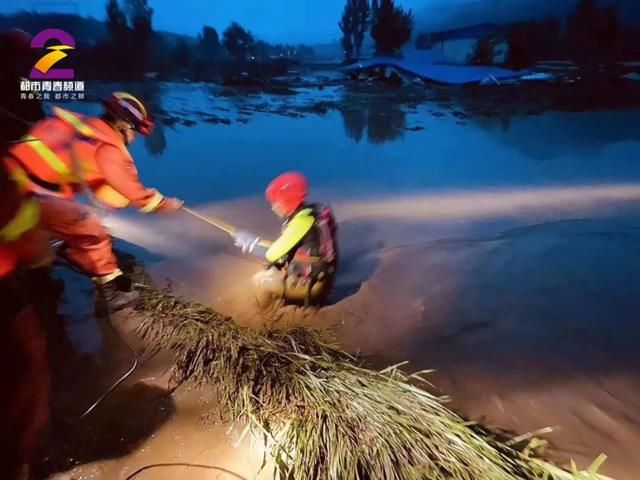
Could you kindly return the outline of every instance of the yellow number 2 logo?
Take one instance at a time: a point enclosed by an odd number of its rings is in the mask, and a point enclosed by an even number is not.
[[[64,51],[74,49],[74,47],[67,45],[55,45],[47,47],[47,49],[52,51],[46,54],[38,60],[34,67],[39,71],[44,74],[45,74],[57,63],[69,55]]]
[[[45,49],[49,51],[39,59],[32,69],[30,75],[30,79],[72,79],[74,76],[74,70],[69,68],[51,68],[62,60],[68,57],[68,51],[75,49],[76,45],[73,37],[63,30],[59,29],[46,29],[35,35],[31,43],[31,47],[35,49]],[[51,40],[55,40],[56,45],[46,46],[46,43]]]

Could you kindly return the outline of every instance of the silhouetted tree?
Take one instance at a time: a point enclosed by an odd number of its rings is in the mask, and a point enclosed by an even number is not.
[[[582,60],[589,59],[591,54],[596,50],[596,37],[598,18],[597,20],[598,10],[595,0],[582,0],[570,16],[567,23],[569,40],[572,56]]]
[[[351,60],[355,54],[356,59],[360,57],[361,50],[365,34],[369,26],[370,14],[371,12],[368,0],[346,0],[341,19],[338,25],[343,34],[342,43],[345,58],[345,62]]]
[[[183,70],[191,68],[192,58],[191,52],[189,46],[184,38],[180,38],[176,42],[173,53],[173,59],[176,70]]]
[[[602,53],[603,59],[612,60],[615,55],[621,30],[617,13],[614,7],[608,7],[601,9],[599,30],[598,31],[598,45]]]
[[[396,6],[394,0],[382,0],[371,30],[371,35],[375,42],[376,48],[376,54],[395,54],[410,39],[413,27],[413,15],[411,10],[405,11],[402,7]]]
[[[356,58],[360,58],[363,41],[370,24],[370,17],[371,11],[369,5],[368,0],[354,0],[354,30],[353,34],[354,40],[354,45]]]
[[[342,45],[345,63],[353,59],[354,47],[353,37],[355,21],[355,14],[353,6],[354,4],[353,0],[347,0],[343,9],[342,17],[338,25],[342,33],[341,45]]]
[[[151,42],[153,35],[152,21],[153,9],[148,5],[147,0],[126,0],[126,10],[129,23],[132,33],[130,49],[129,53],[132,59],[131,66],[140,72],[144,72],[148,66],[150,54]]]
[[[257,59],[261,60],[265,60],[270,58],[273,47],[266,42],[262,40],[258,40],[255,44],[254,50],[254,54]]]
[[[165,76],[170,76],[176,72],[176,65],[173,56],[167,53],[172,51],[172,47],[175,47],[175,41],[168,41],[168,39],[155,31],[152,42],[153,48],[150,53],[150,57],[149,66],[151,70]]]
[[[503,34],[493,33],[477,41],[467,59],[467,63],[475,65],[494,65],[496,61],[496,47],[504,42]]]
[[[218,57],[222,46],[221,45],[219,35],[216,29],[209,26],[204,26],[201,33],[199,34],[197,47],[199,55],[202,59],[211,60]]]
[[[374,22],[376,18],[379,10],[379,4],[378,0],[372,0],[371,7],[371,11],[372,19]]]
[[[225,31],[223,35],[223,44],[228,53],[237,60],[241,61],[246,60],[249,55],[252,54],[255,46],[255,41],[252,34],[234,21]]]
[[[127,23],[126,17],[117,0],[108,0],[106,7],[107,21],[107,27],[113,42],[118,45],[123,46],[128,42],[129,30]]]
[[[518,69],[526,68],[539,61],[552,58],[557,58],[563,54],[564,46],[560,25],[556,19],[551,18],[543,21],[533,21],[525,23],[523,22],[512,25],[507,35],[507,42],[509,46],[506,63],[509,68]]]
[[[132,39],[132,33],[127,23],[126,17],[117,0],[108,0],[106,5],[107,27],[110,36],[110,40],[100,45],[94,55],[95,58],[101,58],[103,65],[97,67],[107,71],[115,73],[127,71],[130,59],[120,54],[120,52],[129,51]]]
[[[316,54],[312,47],[309,46],[304,44],[302,44],[297,48],[295,57],[299,60],[310,60],[314,58]]]
[[[604,60],[612,60],[615,53],[615,48],[619,31],[619,24],[614,7],[599,8],[595,0],[582,0],[569,18],[568,25],[569,42],[573,58],[583,61]]]

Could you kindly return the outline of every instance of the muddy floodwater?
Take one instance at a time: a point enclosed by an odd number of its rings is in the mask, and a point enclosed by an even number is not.
[[[550,455],[561,462],[571,457],[585,467],[602,452],[609,456],[603,472],[619,479],[640,479],[640,214],[640,109],[509,111],[495,103],[472,109],[456,100],[428,101],[395,98],[393,89],[373,95],[340,87],[302,88],[296,96],[234,95],[197,84],[169,84],[153,86],[153,106],[162,113],[155,135],[132,146],[143,181],[167,194],[182,198],[194,209],[272,239],[279,224],[261,197],[269,179],[286,170],[301,170],[311,179],[313,200],[331,203],[340,222],[341,266],[331,305],[317,312],[259,310],[251,293],[249,278],[262,267],[235,250],[229,237],[183,212],[156,218],[128,212],[104,217],[122,247],[144,261],[157,280],[169,279],[180,293],[208,304],[246,325],[287,325],[294,323],[336,327],[344,345],[381,365],[408,360],[410,370],[435,369],[432,381],[462,414],[495,429],[521,434],[552,426]],[[192,424],[194,399],[178,397],[151,437],[105,462],[97,457],[75,471],[79,478],[116,478],[147,461],[202,461],[217,454],[224,459],[229,453],[222,445],[212,454],[204,447],[206,436]],[[97,355],[109,343],[93,320],[73,312],[68,328],[74,347],[88,356]],[[199,473],[189,477],[185,470],[179,478],[235,478]],[[242,464],[244,475],[261,458]],[[147,478],[178,478],[149,472]],[[97,106],[89,103],[79,107],[92,113]]]

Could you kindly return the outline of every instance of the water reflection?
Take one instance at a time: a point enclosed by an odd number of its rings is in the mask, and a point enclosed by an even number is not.
[[[148,153],[153,156],[159,156],[163,154],[166,149],[167,145],[163,122],[156,121],[152,134],[144,139],[144,144]],[[145,84],[143,91],[143,97],[146,101],[149,109],[157,116],[157,112],[163,111],[162,106],[162,99],[163,93],[161,86],[156,82],[152,82]]]
[[[406,126],[406,113],[401,106],[397,105],[390,101],[373,100],[369,103],[364,105],[358,105],[341,109],[344,127],[347,137],[358,143],[363,139],[366,131],[366,137],[368,142],[372,144],[381,144],[399,139],[403,137]]]
[[[164,132],[164,124],[161,122],[156,123],[151,135],[145,138],[144,144],[147,151],[153,156],[159,156],[163,154],[167,146],[165,133]]]
[[[367,126],[367,112],[363,109],[358,108],[351,110],[352,109],[341,110],[345,131],[348,137],[352,139],[357,143],[361,141],[364,135],[365,130]]]
[[[629,144],[640,142],[640,129],[636,128],[640,120],[640,113],[636,110],[608,111],[571,113],[567,112],[548,112],[540,116],[520,115],[513,116],[501,115],[490,118],[476,117],[473,122],[495,142],[517,151],[525,157],[535,160],[549,160],[565,155],[569,156],[592,157],[595,152],[600,160],[613,160],[607,157],[607,149],[620,148],[615,154],[618,160],[621,155],[625,157],[637,156],[637,146]]]

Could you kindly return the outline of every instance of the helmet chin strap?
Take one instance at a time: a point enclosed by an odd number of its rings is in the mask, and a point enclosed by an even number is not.
[[[132,129],[134,128],[130,123],[128,127],[129,128],[119,128],[118,130],[121,134],[123,138],[123,143],[124,141],[125,146],[128,146],[130,143],[128,139],[127,129]]]

